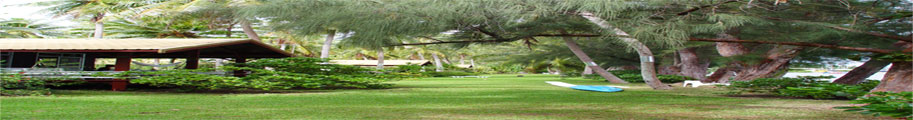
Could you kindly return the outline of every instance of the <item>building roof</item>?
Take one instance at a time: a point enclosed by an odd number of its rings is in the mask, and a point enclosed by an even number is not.
[[[239,54],[255,55],[265,57],[290,57],[295,55],[255,40],[245,39],[0,39],[0,51],[7,52],[105,52],[110,53],[133,52],[142,52],[164,54],[193,50],[200,50],[205,53],[222,54],[226,55],[211,55],[211,57],[225,57],[236,56]]]
[[[376,66],[377,64],[377,60],[330,60],[331,65],[332,64],[351,65],[358,66]],[[427,65],[431,64],[431,62],[427,60],[384,60],[384,66],[391,66],[410,65],[410,64],[417,65]]]

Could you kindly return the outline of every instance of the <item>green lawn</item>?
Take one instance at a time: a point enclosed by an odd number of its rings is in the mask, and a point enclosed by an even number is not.
[[[717,94],[722,92],[711,88],[684,88],[678,87],[674,90],[660,91],[651,90],[643,84],[618,84],[632,87],[623,92],[609,93],[579,91],[548,85],[542,81],[562,81],[574,84],[605,85],[605,82],[580,79],[561,79],[555,76],[537,75],[527,75],[523,78],[512,75],[493,75],[489,79],[466,78],[427,78],[397,81],[394,89],[372,90],[338,90],[302,91],[297,93],[247,94],[181,93],[86,91],[82,90],[56,91],[57,95],[49,97],[0,97],[0,119],[6,120],[13,119],[658,119],[662,118],[671,119],[877,119],[868,116],[832,109],[831,107],[849,105],[847,100],[822,100],[728,97]]]

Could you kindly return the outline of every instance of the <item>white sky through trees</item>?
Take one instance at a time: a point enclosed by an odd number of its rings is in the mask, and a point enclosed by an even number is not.
[[[61,16],[56,18],[49,14],[41,11],[43,9],[48,7],[46,6],[36,6],[22,5],[30,3],[45,1],[51,1],[49,0],[0,0],[0,18],[4,19],[17,18],[22,18],[27,19],[34,20],[40,23],[47,23],[60,26],[74,26],[78,24],[72,21],[72,17],[67,17]]]

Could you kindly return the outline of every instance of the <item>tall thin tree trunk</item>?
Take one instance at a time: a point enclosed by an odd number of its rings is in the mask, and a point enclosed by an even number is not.
[[[474,59],[470,59],[470,65],[474,67],[475,67],[475,64]]]
[[[94,36],[93,37],[97,39],[102,39],[104,35],[104,24],[102,20],[104,18],[105,14],[101,13],[98,13],[92,20],[95,24]]]
[[[586,67],[585,65],[584,70],[581,74],[582,75],[586,75],[593,74],[593,69],[591,67],[587,66]]]
[[[332,45],[332,43],[334,39],[336,31],[334,30],[328,30],[327,36],[325,41],[323,44],[321,51],[320,58],[327,58],[329,57],[329,53]]]
[[[584,62],[587,67],[593,70],[607,81],[611,82],[612,83],[629,83],[625,81],[610,73],[596,64],[579,46],[575,41],[568,37],[562,37],[565,42],[566,45],[580,60]],[[562,31],[563,35],[567,33]]]
[[[151,67],[155,70],[160,70],[160,68],[156,66],[159,66],[160,64],[160,58],[154,58],[153,61],[154,59],[154,64],[153,65],[155,66]]]
[[[378,70],[382,70],[384,67],[384,52],[383,48],[378,48],[377,51],[377,68]]]
[[[251,25],[251,23],[245,20],[242,20],[241,23],[243,31],[247,36],[248,38],[259,41],[261,40],[259,36],[254,30]]]
[[[233,23],[231,24],[229,24],[226,28],[226,38],[231,38],[232,34],[232,30],[234,25]]]
[[[847,84],[851,85],[858,84],[863,82],[869,77],[885,67],[890,64],[892,63],[888,61],[875,60],[874,58],[853,69],[844,75],[832,82],[834,83]]]
[[[459,63],[460,65],[464,65],[465,64],[464,59],[465,59],[465,55],[464,54],[460,54],[459,57]]]
[[[441,61],[441,60],[436,53],[432,53],[432,56],[434,60],[435,67],[436,67],[435,71],[437,72],[441,72],[443,71],[443,67]]]
[[[656,75],[656,70],[654,64],[653,54],[647,46],[640,42],[636,39],[632,38],[625,32],[618,28],[613,27],[606,21],[600,18],[589,12],[584,11],[578,14],[587,19],[591,22],[599,26],[604,29],[614,31],[615,35],[621,36],[623,37],[619,37],[623,42],[628,44],[630,47],[634,47],[635,51],[640,55],[641,71],[642,76],[644,80],[648,85],[654,89],[666,90],[672,88],[659,81]]]
[[[686,48],[684,49],[676,51],[678,52],[678,57],[680,58],[680,62],[679,67],[680,68],[679,75],[691,77],[700,80],[705,78],[707,73],[707,69],[709,66],[709,62],[706,62],[700,59],[697,54],[695,50],[697,48]]]
[[[420,61],[421,60],[426,60],[424,56],[421,52],[417,52],[416,54],[418,55]]]

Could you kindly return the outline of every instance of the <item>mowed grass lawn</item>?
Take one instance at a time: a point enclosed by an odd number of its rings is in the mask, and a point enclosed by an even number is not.
[[[842,111],[831,107],[849,105],[847,100],[818,100],[748,97],[724,97],[719,89],[709,88],[685,88],[677,87],[673,90],[662,91],[652,90],[643,84],[617,84],[632,87],[623,92],[609,93],[580,91],[548,85],[542,81],[562,81],[574,84],[597,85],[607,85],[606,82],[581,79],[562,79],[552,75],[527,75],[521,78],[514,75],[492,75],[489,79],[469,78],[425,78],[392,82],[396,84],[394,89],[371,90],[311,90],[294,93],[255,93],[233,94],[199,93],[134,92],[121,92],[74,90],[56,91],[57,95],[49,97],[0,97],[0,119],[6,120],[15,119],[879,119],[873,117]]]

